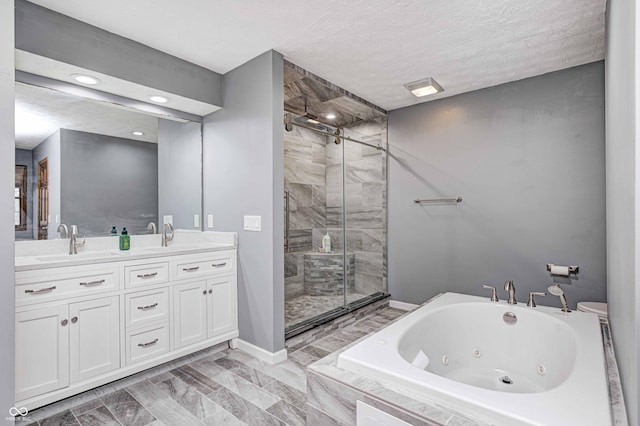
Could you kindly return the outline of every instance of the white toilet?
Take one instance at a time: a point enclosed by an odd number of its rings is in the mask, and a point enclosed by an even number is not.
[[[594,313],[604,318],[608,318],[608,314],[607,303],[599,302],[577,302],[577,310],[583,312],[589,312]]]

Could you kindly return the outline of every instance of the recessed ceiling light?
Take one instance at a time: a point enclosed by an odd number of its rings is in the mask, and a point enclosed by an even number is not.
[[[132,134],[136,136],[143,136],[144,134],[143,132],[139,131],[133,131]]]
[[[151,96],[149,96],[146,98],[153,102],[158,103],[165,103],[169,102],[169,99],[163,96],[155,95]]]
[[[332,113],[330,113],[326,115],[326,118],[332,120],[336,118],[336,115]]]
[[[77,82],[88,85],[96,85],[100,83],[100,80],[94,77],[88,75],[80,74],[73,74],[72,73],[71,78]]]
[[[431,77],[426,79],[407,84],[404,86],[413,93],[417,97],[421,97],[433,94],[444,91],[444,89]]]

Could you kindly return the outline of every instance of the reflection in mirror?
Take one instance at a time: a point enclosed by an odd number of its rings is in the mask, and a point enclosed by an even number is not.
[[[27,171],[20,190],[16,178],[16,240],[65,238],[64,226],[77,225],[79,234],[89,236],[107,236],[114,226],[119,234],[125,226],[130,234],[147,234],[153,232],[152,222],[160,229],[164,215],[177,215],[170,207],[164,207],[160,217],[159,200],[168,197],[159,186],[158,169],[166,170],[164,181],[173,182],[172,170],[162,166],[162,157],[169,161],[167,151],[176,152],[176,144],[183,143],[190,146],[188,153],[201,150],[200,123],[176,122],[137,112],[114,104],[87,99],[47,88],[16,82],[16,165]],[[183,197],[198,200],[198,204],[191,203],[185,216],[191,218],[175,225],[184,229],[201,229],[194,226],[194,214],[200,214],[200,186],[201,155],[198,151],[193,158],[186,158],[186,153],[178,160],[188,162],[186,166],[196,174],[198,187],[181,189]],[[168,129],[163,136],[165,148],[158,148],[159,126]]]

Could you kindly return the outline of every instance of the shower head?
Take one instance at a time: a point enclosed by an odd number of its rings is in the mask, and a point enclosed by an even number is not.
[[[560,288],[558,284],[553,285],[548,287],[548,292],[553,295],[558,296],[562,296],[564,295],[564,291]]]
[[[306,104],[305,102],[304,116],[303,114],[300,118],[304,119],[308,122],[315,124],[318,124],[318,116],[309,112]]]

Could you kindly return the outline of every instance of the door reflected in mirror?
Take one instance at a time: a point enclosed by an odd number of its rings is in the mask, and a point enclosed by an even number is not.
[[[53,239],[66,236],[57,232],[61,225],[77,225],[79,234],[87,236],[109,236],[114,226],[119,234],[124,226],[132,234],[148,234],[161,227],[164,219],[170,217],[176,227],[184,229],[201,229],[194,225],[194,215],[201,216],[201,123],[170,120],[142,113],[120,105],[83,98],[47,88],[16,82],[16,166],[20,166],[25,178],[19,183],[16,177],[16,240]],[[181,199],[174,202],[177,193]]]

